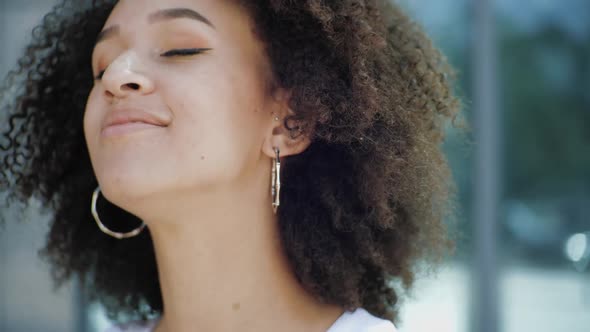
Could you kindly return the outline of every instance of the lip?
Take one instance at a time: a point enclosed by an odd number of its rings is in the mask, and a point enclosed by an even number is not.
[[[129,133],[151,129],[165,128],[165,126],[161,126],[150,124],[143,122],[126,122],[126,123],[111,125],[102,130],[101,135],[104,138],[129,134]]]
[[[156,114],[135,108],[125,108],[123,109],[117,109],[112,111],[105,117],[101,131],[101,136],[109,136],[137,131],[138,130],[148,129],[162,127],[166,127],[169,123],[169,121],[163,117]]]

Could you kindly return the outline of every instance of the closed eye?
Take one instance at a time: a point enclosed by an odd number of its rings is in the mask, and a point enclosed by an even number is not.
[[[208,50],[210,50],[210,48],[192,48],[190,49],[174,49],[161,54],[161,56],[169,57],[174,56],[188,56],[198,54]]]
[[[189,49],[176,49],[170,50],[161,54],[160,56],[166,57],[181,56],[189,56],[198,54],[208,50],[211,50],[211,48],[193,48]],[[97,80],[101,80],[105,72],[105,70],[103,70],[99,72],[99,74],[94,78]]]

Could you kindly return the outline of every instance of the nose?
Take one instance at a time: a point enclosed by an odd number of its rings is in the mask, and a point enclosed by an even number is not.
[[[106,68],[101,80],[105,88],[105,94],[109,97],[114,97],[123,98],[133,93],[148,94],[152,92],[154,88],[154,83],[152,79],[142,71],[141,59],[133,52],[129,51],[119,56]]]

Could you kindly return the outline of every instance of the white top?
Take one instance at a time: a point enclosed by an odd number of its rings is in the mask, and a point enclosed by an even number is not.
[[[391,321],[374,316],[364,309],[362,308],[358,308],[351,312],[345,311],[332,325],[326,332],[396,332],[397,330]],[[156,326],[158,319],[145,322],[134,322],[110,327],[104,332],[151,332]]]

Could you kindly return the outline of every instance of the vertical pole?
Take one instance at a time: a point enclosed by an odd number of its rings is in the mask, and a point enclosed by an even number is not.
[[[493,0],[474,0],[472,4],[473,16],[472,54],[474,131],[477,146],[475,150],[473,187],[474,199],[473,213],[474,229],[473,237],[474,253],[472,292],[473,296],[471,322],[471,331],[478,332],[499,332],[498,296],[497,231],[500,185],[501,179],[500,175],[499,132],[499,113],[496,100],[497,96],[497,81],[496,72],[497,50],[496,46],[493,4]]]

